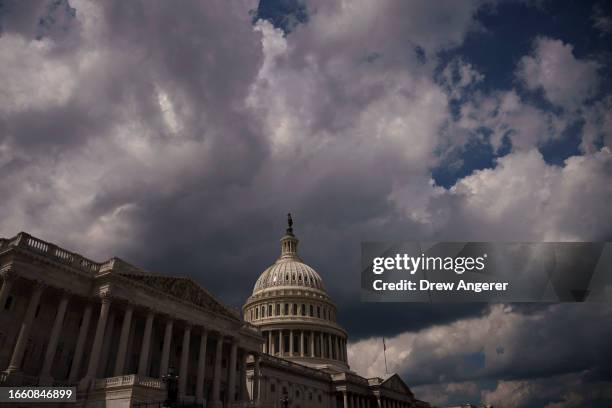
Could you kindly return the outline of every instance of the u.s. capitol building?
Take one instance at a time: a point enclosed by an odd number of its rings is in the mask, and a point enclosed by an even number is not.
[[[337,322],[336,306],[326,291],[320,275],[300,259],[297,252],[298,242],[289,219],[287,231],[281,239],[281,253],[276,262],[262,273],[243,309],[243,316],[225,305],[191,279],[149,272],[116,258],[99,263],[24,233],[8,239],[0,238],[0,273],[2,280],[0,295],[0,386],[74,386],[77,391],[77,402],[66,405],[80,407],[143,407],[147,404],[162,403],[167,397],[166,383],[162,379],[169,372],[176,371],[178,399],[182,405],[206,407],[385,408],[428,407],[427,403],[417,400],[399,375],[365,378],[350,370],[346,349],[348,334]]]

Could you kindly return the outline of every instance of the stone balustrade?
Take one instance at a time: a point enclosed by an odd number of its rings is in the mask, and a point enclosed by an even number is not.
[[[100,379],[96,379],[94,387],[96,389],[106,389],[136,385],[156,389],[164,389],[165,385],[160,379],[148,377],[141,377],[135,374],[125,375]]]
[[[16,247],[25,248],[29,250],[46,256],[51,258],[55,261],[74,267],[86,272],[92,273],[96,273],[100,271],[102,264],[88,259],[78,254],[66,250],[55,245],[36,238],[25,233],[21,232],[12,239],[2,239],[0,242],[0,249],[7,247]]]

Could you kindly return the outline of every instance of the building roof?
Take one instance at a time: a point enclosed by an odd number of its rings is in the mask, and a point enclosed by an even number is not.
[[[288,223],[288,227],[285,234],[280,240],[281,246],[281,254],[274,264],[267,268],[256,281],[253,291],[253,296],[270,288],[277,289],[282,287],[314,289],[325,292],[325,288],[321,276],[311,267],[303,262],[298,255],[297,250],[299,241],[294,235],[292,226],[293,222],[289,213]]]

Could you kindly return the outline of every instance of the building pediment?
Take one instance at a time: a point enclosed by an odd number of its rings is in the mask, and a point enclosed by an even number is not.
[[[410,394],[408,395],[413,395],[410,389],[401,378],[398,374],[394,374],[387,378],[381,383],[381,387],[384,388],[401,393]]]
[[[140,273],[120,273],[119,275],[163,292],[166,294],[188,302],[200,307],[216,312],[231,318],[241,320],[237,313],[224,306],[207,291],[190,278],[182,277],[173,277],[160,275]]]

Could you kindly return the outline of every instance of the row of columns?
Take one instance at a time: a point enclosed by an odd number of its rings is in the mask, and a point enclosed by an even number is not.
[[[343,408],[410,408],[414,405],[409,402],[389,399],[381,396],[374,398],[360,394],[346,391],[342,391],[343,403]]]
[[[79,383],[79,388],[86,389],[91,386],[98,373],[110,310],[111,298],[106,293],[100,296],[100,309],[86,373]],[[25,314],[22,320],[16,341],[6,373],[20,373],[25,349],[37,308],[46,285],[36,281]],[[51,370],[70,297],[69,292],[64,292],[60,300],[50,335],[39,378],[41,385],[52,385]],[[73,358],[69,373],[69,382],[75,383],[79,380],[81,364],[93,311],[93,303],[88,303],[84,308]],[[125,364],[135,305],[127,304],[124,313],[114,366],[113,375],[118,376],[126,374]],[[137,371],[138,375],[144,377],[149,375],[149,362],[153,325],[156,315],[152,309],[147,312]],[[204,399],[204,387],[207,346],[209,331],[200,326],[200,340],[196,384],[196,403],[202,403]],[[182,342],[182,351],[180,359],[178,390],[181,397],[186,396],[190,345],[192,326],[185,323]],[[227,402],[235,402],[235,385],[240,385],[240,400],[246,400],[245,383],[236,384],[236,370],[238,355],[238,345],[234,337],[230,347],[229,375],[227,381]],[[224,336],[217,332],[212,389],[212,406],[219,405],[221,400],[220,389]],[[174,321],[171,317],[166,318],[160,368],[160,376],[168,372]],[[3,274],[3,285],[0,290],[0,305],[4,304],[12,288],[14,281],[14,275]],[[240,366],[241,380],[245,381],[242,377],[246,378],[246,363],[247,351],[242,348]]]
[[[319,304],[303,303],[268,303],[261,305],[255,306],[247,310],[245,318],[250,321],[272,317],[282,317],[286,316],[293,317],[297,316],[306,317],[317,317],[315,318],[331,321],[335,321],[335,313],[333,309]],[[310,309],[312,305],[312,314]]]
[[[334,334],[320,331],[293,329],[271,329],[264,333],[264,337],[266,341],[263,346],[263,351],[271,355],[278,355],[282,357],[315,357],[332,359],[347,362],[346,347],[346,339]],[[284,338],[288,332],[289,340],[288,350],[285,350],[285,345]],[[296,352],[294,342],[297,333],[299,333],[299,338]],[[308,337],[308,347],[306,347],[306,337]],[[279,347],[278,351],[276,348],[277,340]],[[316,354],[317,346],[319,351]]]

